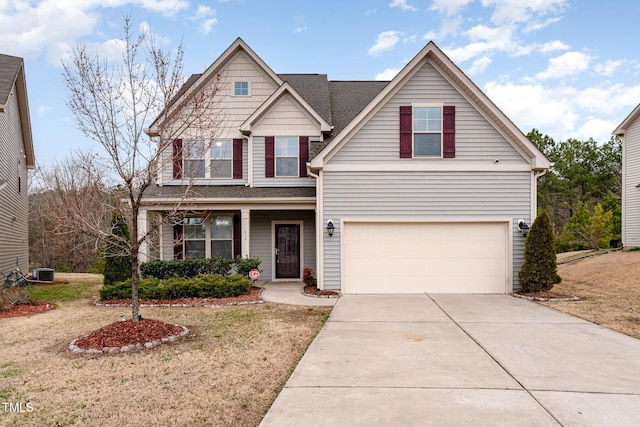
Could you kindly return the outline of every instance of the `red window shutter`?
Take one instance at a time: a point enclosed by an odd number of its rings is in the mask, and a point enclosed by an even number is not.
[[[238,139],[233,139],[233,155],[232,153],[233,158],[232,162],[233,170],[233,179],[243,179],[242,169],[243,155],[243,150],[242,145],[244,140],[240,138]]]
[[[309,136],[299,136],[299,177],[307,177],[307,171],[306,164],[309,159]]]
[[[265,137],[265,177],[274,177],[274,172],[275,154],[274,156],[275,148],[275,138],[272,136],[268,137]]]
[[[174,242],[174,260],[183,259],[183,228],[182,224],[177,224],[173,226]]]
[[[234,258],[242,255],[241,248],[241,217],[238,215],[233,215],[233,254]]]
[[[400,158],[412,158],[412,106],[400,106]]]
[[[455,106],[443,106],[443,158],[455,158]]]
[[[183,164],[182,166],[183,154],[183,143],[182,139],[176,139],[173,143],[173,179],[181,179],[183,174],[182,175]]]

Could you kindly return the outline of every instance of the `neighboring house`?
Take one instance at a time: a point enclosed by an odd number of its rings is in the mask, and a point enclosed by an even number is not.
[[[638,105],[612,133],[622,139],[622,243],[624,247],[640,247],[640,119],[640,105]]]
[[[187,218],[182,224],[162,226],[160,258],[171,259],[192,256],[259,256],[263,262],[261,278],[273,281],[300,280],[304,267],[316,270],[319,288],[340,290],[345,293],[434,292],[506,293],[517,287],[518,270],[523,261],[524,237],[518,230],[519,219],[531,224],[536,211],[536,178],[550,166],[549,161],[434,43],[427,44],[392,81],[331,81],[323,74],[277,74],[239,38],[203,73],[188,80],[188,90],[196,90],[221,75],[224,83],[223,107],[227,117],[222,137],[203,157],[189,158],[191,140],[177,139],[164,155],[157,185],[147,192],[141,228],[152,215],[163,215],[184,193],[184,171],[198,171],[194,196],[189,198]]]
[[[34,154],[23,59],[7,55],[0,54],[0,271],[5,274],[16,266],[16,257],[19,257],[19,267],[24,272],[28,271],[29,264],[28,257],[28,170],[35,166]]]

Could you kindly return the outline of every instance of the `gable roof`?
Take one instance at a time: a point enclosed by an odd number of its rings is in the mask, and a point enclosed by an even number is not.
[[[24,62],[22,58],[0,54],[0,112],[6,111],[8,101],[12,90],[15,84],[19,113],[22,136],[27,167],[31,168],[35,167],[35,159],[28,103],[25,73],[24,70]]]
[[[529,158],[532,169],[537,170],[543,170],[550,167],[550,162],[544,155],[517,127],[431,40],[400,72],[399,72],[389,84],[385,86],[353,120],[339,133],[333,139],[311,163],[312,168],[317,169],[322,168],[325,161],[329,160],[352,135],[356,132],[418,71],[425,61],[429,61],[447,81],[455,87],[464,98],[480,112],[517,150],[526,154]]]
[[[621,136],[625,134],[627,129],[636,119],[640,114],[640,103],[622,122],[612,133],[613,135],[617,136]]]
[[[301,97],[291,86],[289,83],[285,82],[256,110],[243,123],[239,128],[241,132],[251,132],[251,128],[254,123],[280,99],[287,94],[291,95],[305,110],[310,115],[319,123],[321,132],[330,132],[332,129],[331,125],[326,122],[309,104],[306,100]]]

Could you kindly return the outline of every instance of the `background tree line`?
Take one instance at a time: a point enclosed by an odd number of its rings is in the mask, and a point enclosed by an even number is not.
[[[527,136],[549,159],[554,166],[538,179],[538,210],[545,210],[549,213],[556,241],[557,251],[565,251],[590,248],[596,249],[617,245],[621,238],[621,204],[622,144],[618,138],[614,137],[602,145],[590,138],[584,141],[571,138],[565,141],[558,142],[534,129]]]

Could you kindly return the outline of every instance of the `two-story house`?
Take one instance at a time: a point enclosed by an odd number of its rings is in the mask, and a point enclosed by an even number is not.
[[[206,153],[194,154],[194,140],[176,139],[163,155],[157,184],[147,192],[139,226],[143,231],[151,215],[162,215],[184,196],[186,171],[195,183],[186,218],[179,224],[162,226],[159,258],[257,256],[262,260],[262,280],[280,281],[300,280],[305,266],[316,270],[319,287],[350,293],[480,292],[505,294],[517,286],[517,273],[523,261],[524,234],[519,231],[518,223],[530,224],[536,209],[536,177],[550,167],[547,159],[433,42],[426,45],[392,81],[332,81],[322,74],[277,74],[241,39],[237,39],[203,74],[192,76],[186,84],[191,91],[207,86],[222,75],[221,104],[225,111],[224,128]]]
[[[29,269],[28,248],[28,170],[35,167],[35,163],[23,58],[0,54],[0,271],[5,274],[16,266],[17,258],[21,270],[25,272]]]

